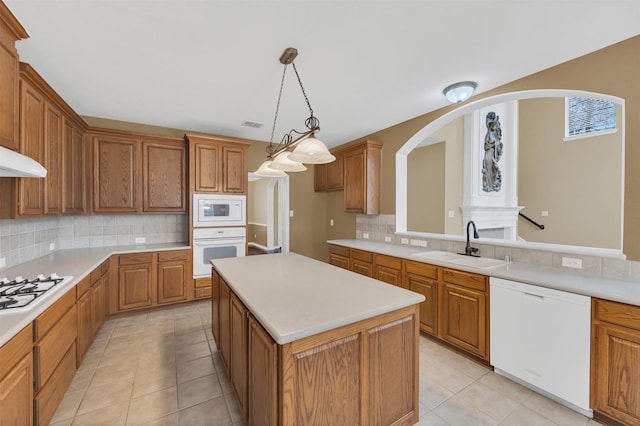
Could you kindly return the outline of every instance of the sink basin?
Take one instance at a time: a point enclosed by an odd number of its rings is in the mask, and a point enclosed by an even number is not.
[[[443,261],[452,261],[452,260],[464,257],[465,256],[454,253],[442,251],[433,250],[433,251],[422,252],[413,254],[412,256],[428,259]]]
[[[483,258],[467,256],[459,256],[459,257],[450,261],[452,263],[485,269],[488,269],[505,265],[509,262],[502,260],[490,258]]]
[[[490,258],[474,257],[462,255],[456,253],[434,250],[432,251],[422,252],[413,254],[412,256],[430,260],[435,260],[455,264],[469,266],[484,269],[488,269],[500,266],[507,265],[507,261]]]

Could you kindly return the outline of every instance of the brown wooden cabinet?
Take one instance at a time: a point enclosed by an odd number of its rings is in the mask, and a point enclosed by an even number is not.
[[[189,250],[178,250],[174,251],[158,252],[157,292],[157,303],[162,304],[173,303],[188,300],[187,285],[190,275],[190,265]]]
[[[380,208],[381,159],[382,144],[372,141],[364,141],[346,149],[342,152],[344,176],[344,205],[345,211],[351,213],[374,214],[379,214]]]
[[[405,288],[425,296],[425,300],[420,305],[420,326],[421,330],[437,337],[438,330],[437,326],[438,322],[438,267],[424,263],[404,260],[405,273],[403,279]]]
[[[247,425],[277,425],[277,391],[278,387],[277,374],[277,345],[266,331],[254,317],[249,315],[247,370],[248,379],[247,408]]]
[[[330,244],[329,247],[329,264],[340,267],[347,270],[350,270],[350,265],[349,261],[350,253],[349,248],[341,246]]]
[[[246,194],[247,190],[248,168],[248,149],[249,143],[234,140],[194,134],[185,134],[185,138],[189,144],[189,171],[190,191],[198,193],[223,193]]]
[[[246,421],[247,403],[247,355],[248,343],[247,339],[248,325],[248,310],[232,291],[230,297],[229,311],[230,333],[230,361],[229,366],[231,383],[238,401],[238,406],[243,417]]]
[[[371,252],[350,248],[350,270],[352,271],[368,277],[373,277],[373,255]]]
[[[155,282],[154,257],[154,253],[136,253],[134,254],[120,255],[118,259],[118,310],[123,311],[147,307],[152,307],[155,296],[154,286]]]
[[[3,2],[0,2],[0,86],[1,90],[0,95],[0,145],[13,150],[19,150],[19,78],[18,53],[15,47],[15,42],[29,37],[26,31]]]
[[[403,263],[402,259],[390,256],[378,254],[374,254],[374,265],[373,278],[399,287],[403,287],[403,282],[402,278],[403,274]]]
[[[339,191],[344,189],[344,183],[343,158],[340,151],[331,152],[335,155],[336,160],[330,163],[324,164],[318,164],[314,165],[314,189],[316,192],[325,191]]]
[[[32,328],[30,324],[0,347],[0,426],[31,425],[33,421],[33,374],[32,351]]]
[[[186,147],[183,139],[158,137],[121,131],[101,129],[92,129],[88,138],[92,166],[89,180],[91,192],[87,197],[92,199],[92,212],[97,213],[183,213],[187,211],[186,198]]]
[[[61,111],[54,105],[47,100],[44,105],[44,145],[46,154],[45,159],[45,166],[47,170],[45,195],[46,193],[45,210],[45,214],[59,214],[62,210],[62,182],[63,164],[62,160],[63,148],[63,117]]]
[[[487,280],[484,276],[443,268],[441,273],[443,274],[440,298],[440,303],[438,307],[439,319],[439,337],[448,342],[488,361],[489,357],[487,341],[488,319],[488,307]]]
[[[199,278],[193,279],[194,285],[194,292],[193,299],[202,299],[207,298],[212,296],[212,289],[211,280],[208,278]]]
[[[231,339],[230,335],[231,331],[230,322],[230,307],[231,291],[227,283],[221,278],[219,280],[219,297],[218,302],[219,324],[219,340],[216,342],[223,361],[228,371],[230,367],[231,355]]]
[[[84,214],[86,210],[85,197],[85,170],[84,141],[82,128],[66,117],[64,121],[63,136],[62,169],[63,169],[62,182],[62,214]]]
[[[187,212],[187,189],[186,185],[187,179],[186,145],[183,143],[143,140],[142,145],[143,173],[143,202],[142,211],[146,213],[165,212],[172,211],[182,213]]]
[[[79,282],[76,286],[76,291],[77,299],[76,303],[77,309],[77,325],[76,354],[77,366],[78,368],[93,339],[92,311],[91,284],[91,280],[89,276]]]
[[[621,424],[630,425],[640,424],[640,307],[593,298],[592,303],[592,343],[591,366],[591,406],[594,411],[594,418],[606,422],[612,420]]]
[[[69,291],[57,301],[42,314],[37,317],[33,324],[34,334],[34,344],[33,348],[34,360],[34,387],[35,393],[33,405],[35,424],[48,424],[70,383],[75,373],[77,363],[76,358],[77,320],[76,291]]]

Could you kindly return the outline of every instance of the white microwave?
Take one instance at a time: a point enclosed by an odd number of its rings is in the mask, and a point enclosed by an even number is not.
[[[238,195],[200,194],[193,194],[193,227],[237,226],[246,226],[246,195]]]

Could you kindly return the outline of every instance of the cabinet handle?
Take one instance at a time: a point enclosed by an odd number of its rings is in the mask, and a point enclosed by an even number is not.
[[[525,292],[524,291],[524,295],[527,296],[534,297],[539,299],[544,300],[544,296],[531,293]]]

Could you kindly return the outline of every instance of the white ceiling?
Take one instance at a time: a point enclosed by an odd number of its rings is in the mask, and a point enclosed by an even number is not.
[[[21,60],[31,64],[79,114],[258,140],[269,140],[283,66],[277,61],[285,47],[296,47],[300,53],[295,61],[316,116],[320,119],[322,130],[318,137],[332,147],[433,110],[448,104],[441,92],[446,85],[464,80],[477,80],[479,93],[636,35],[640,33],[640,0],[525,0],[326,1],[104,0],[4,0],[31,36],[17,44]],[[276,142],[290,128],[303,129],[308,112],[292,70],[289,66],[275,138]],[[246,120],[265,123],[262,129],[240,126]]]

